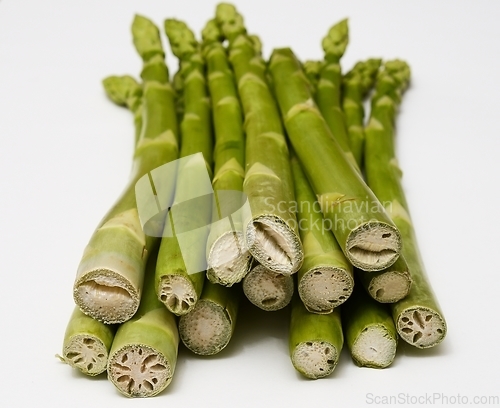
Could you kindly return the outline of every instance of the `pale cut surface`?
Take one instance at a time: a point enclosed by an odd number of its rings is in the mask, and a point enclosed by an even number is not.
[[[338,354],[336,348],[328,342],[322,341],[310,341],[308,342],[300,343],[295,349],[292,356],[292,363],[296,369],[308,378],[315,379],[327,376],[332,373],[336,366],[338,359]]]
[[[397,330],[402,339],[414,346],[422,349],[432,347],[441,342],[446,333],[446,325],[438,313],[430,309],[422,307],[416,307],[403,311],[397,320]]]
[[[371,326],[365,328],[360,334],[353,344],[351,352],[353,358],[358,365],[373,368],[384,368],[388,366],[393,362],[396,352],[397,341],[387,331],[383,326]]]
[[[186,347],[197,354],[204,355],[212,355],[218,353],[229,343],[232,332],[231,320],[224,308],[213,302],[201,298],[191,312],[181,317],[179,321],[179,332],[181,339]]]
[[[320,266],[309,271],[303,276],[299,283],[298,290],[300,296],[306,308],[310,311],[318,313],[328,313],[332,312],[334,308],[345,302],[352,293],[354,282],[352,276],[344,269],[325,266]]]
[[[303,259],[303,252],[300,241],[294,231],[290,229],[283,220],[273,216],[262,216],[256,218],[248,224],[246,232],[247,245],[251,253],[258,262],[267,268],[275,272],[285,274],[291,274],[297,271],[301,266]]]
[[[411,282],[410,276],[407,272],[389,271],[376,277],[371,281],[368,289],[371,296],[380,303],[393,303],[405,297],[410,292]]]
[[[252,261],[252,256],[246,247],[243,234],[239,232],[227,232],[217,239],[210,251],[208,259],[208,266],[207,277],[214,283],[218,283],[226,286],[230,286],[235,283],[240,282],[249,271]]]
[[[70,340],[64,348],[63,353],[63,360],[71,366],[78,369],[83,373],[92,376],[97,375],[105,371],[108,357],[108,353],[102,341],[94,336],[81,334],[72,336]]]
[[[247,274],[243,281],[243,291],[250,302],[262,309],[268,311],[273,311],[281,309],[288,305],[292,298],[294,287],[292,276],[279,274],[273,272],[261,265],[258,265]]]
[[[366,271],[376,271],[381,270],[390,266],[398,259],[401,246],[401,240],[399,234],[396,229],[387,224],[371,222],[359,227],[350,233],[347,243],[347,256],[354,266]]]
[[[161,278],[159,293],[159,300],[164,303],[168,310],[177,315],[183,315],[192,310],[197,300],[197,295],[188,277],[180,275],[167,275]]]
[[[108,377],[118,389],[120,392],[129,397],[148,397],[156,395],[164,389],[170,382],[172,378],[172,371],[168,362],[162,354],[150,347],[139,345],[132,345],[124,347],[116,352],[111,358],[108,364]]]

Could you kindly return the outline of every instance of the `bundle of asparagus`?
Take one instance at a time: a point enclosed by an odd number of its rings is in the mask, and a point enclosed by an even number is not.
[[[74,287],[75,307],[66,329],[61,360],[91,376],[107,371],[110,381],[127,397],[145,397],[159,394],[169,383],[175,370],[179,340],[196,355],[216,355],[228,345],[235,330],[238,307],[244,297],[260,309],[271,311],[290,306],[290,330],[288,344],[292,365],[304,376],[314,379],[327,376],[335,369],[345,340],[356,365],[383,369],[393,363],[399,338],[417,348],[434,347],[444,339],[447,325],[423,268],[397,166],[394,142],[397,108],[411,76],[406,62],[367,59],[343,75],[340,62],[348,44],[349,32],[347,19],[332,26],[323,40],[324,59],[302,64],[290,48],[275,49],[267,63],[262,57],[260,38],[248,34],[241,15],[231,4],[221,3],[202,31],[201,43],[184,22],[167,18],[164,28],[174,55],[179,59],[179,68],[171,84],[158,28],[148,18],[136,16],[131,27],[135,46],[144,63],[140,83],[130,76],[110,76],[103,83],[109,99],[134,113],[135,146],[133,173],[127,188],[93,234],[78,269]],[[372,90],[370,118],[366,127],[363,103]]]

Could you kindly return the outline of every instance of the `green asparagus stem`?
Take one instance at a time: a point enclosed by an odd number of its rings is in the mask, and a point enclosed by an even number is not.
[[[396,112],[401,100],[401,94],[407,87],[410,77],[410,69],[404,61],[387,61],[377,78],[376,89],[373,97],[370,121],[365,130],[366,139],[365,146],[365,161],[366,177],[369,185],[381,201],[385,202],[389,213],[400,231],[404,243],[402,254],[408,264],[413,280],[411,290],[407,297],[392,305],[392,313],[399,334],[403,340],[419,348],[427,348],[435,346],[444,339],[446,332],[446,324],[444,318],[425,272],[418,248],[401,180],[402,173],[398,166],[395,156],[394,136],[395,136],[394,124]]]
[[[343,335],[340,314],[340,308],[335,308],[332,313],[326,314],[320,314],[309,312],[297,296],[295,296],[292,302],[292,306],[289,337],[289,348],[292,363],[296,370],[306,377],[311,379],[315,379],[327,376],[331,374],[335,368],[338,362],[343,344]]]
[[[225,287],[218,284],[214,284],[209,281],[205,283],[201,297],[190,312],[180,317],[179,322],[179,332],[181,340],[186,347],[193,352],[200,355],[213,355],[218,353],[226,347],[230,340],[234,331],[241,294],[239,287]]]
[[[355,363],[360,366],[374,368],[384,368],[392,364],[396,354],[397,340],[397,332],[390,312],[386,305],[383,305],[373,299],[361,288],[356,288],[350,299],[342,305],[342,318],[345,337],[348,348]]]
[[[132,173],[124,192],[98,226],[85,250],[77,272],[74,288],[74,300],[85,314],[106,323],[121,323],[131,318],[137,310],[141,297],[145,266],[151,249],[157,238],[146,236],[141,225],[136,202],[135,185],[140,178],[159,166],[176,159],[178,153],[177,126],[172,88],[168,83],[168,71],[165,63],[158,30],[150,20],[136,15],[132,27],[133,37],[137,50],[144,60],[144,67],[141,74],[144,82],[143,93],[143,123],[141,135],[135,149]]]
[[[326,123],[314,103],[299,63],[290,49],[273,50],[270,63],[270,68],[274,83],[275,90],[290,141],[317,196],[325,219],[329,220],[332,230],[346,257],[355,266],[366,271],[377,271],[392,265],[398,258],[401,247],[401,241],[399,233],[382,205],[349,162],[339,144],[333,139]]]
[[[381,59],[369,59],[358,63],[343,77],[342,86],[342,106],[345,117],[348,132],[350,148],[359,168],[363,167],[364,129],[364,112],[363,101],[375,83],[375,79],[381,63]]]
[[[294,199],[288,149],[276,103],[267,84],[266,67],[254,38],[247,35],[241,16],[231,4],[222,3],[217,6],[216,19],[229,43],[229,58],[234,71],[245,117],[246,145],[246,170],[243,190],[249,201],[251,213],[244,225],[247,245],[254,258],[265,267],[279,273],[287,274],[296,273],[303,261],[302,247],[298,234],[295,212],[293,210]]]
[[[243,116],[233,75],[225,50],[221,42],[223,36],[215,20],[210,20],[203,31],[203,50],[207,64],[207,72],[208,82],[213,109],[213,118],[216,142],[214,151],[215,165],[215,173],[213,181],[213,188],[220,203],[215,208],[211,229],[207,244],[208,269],[207,276],[211,282],[229,286],[242,280],[251,267],[252,258],[245,244],[243,229],[242,213],[232,214],[230,219],[221,213],[227,203],[221,202],[228,194],[236,200],[242,201],[245,159],[244,145]]]
[[[315,61],[309,60],[304,63],[302,68],[309,82],[311,89],[311,93],[316,101],[317,86],[319,82],[320,73],[324,65],[324,61]]]
[[[325,223],[314,194],[304,174],[296,156],[292,154],[291,162],[294,179],[300,235],[303,243],[304,253],[304,262],[297,275],[298,285],[298,292],[305,306],[309,311],[319,313],[331,313],[333,309],[343,303],[352,293],[354,283],[352,266],[347,260],[331,232],[325,228]]]
[[[154,250],[148,263],[145,278],[144,291],[139,309],[134,317],[120,326],[117,331],[111,349],[107,367],[109,379],[121,393],[128,397],[148,397],[156,395],[165,389],[171,381],[174,373],[177,360],[179,337],[175,317],[163,305],[157,298],[154,281],[157,255],[157,250]]]
[[[172,228],[172,233],[164,232],[159,252],[156,273],[156,284],[158,297],[173,314],[180,315],[188,313],[194,306],[202,292],[206,271],[206,244],[211,218],[211,182],[209,176],[212,172],[212,138],[210,110],[204,72],[204,63],[199,46],[192,32],[183,22],[168,18],[165,22],[165,29],[174,55],[179,58],[183,86],[184,116],[181,124],[182,144],[180,154],[181,159],[178,165],[175,198],[172,208],[180,209],[175,218],[170,211],[171,223],[167,223],[165,230]],[[183,245],[188,251],[182,251],[181,240]],[[196,153],[202,153],[202,158]]]
[[[64,338],[63,347],[63,355],[59,357],[62,361],[79,370],[84,374],[91,376],[95,376],[105,371],[107,366],[108,356],[116,329],[114,326],[107,325],[92,318],[86,315],[77,307],[75,307],[67,326]]]
[[[245,295],[250,302],[261,309],[267,311],[274,311],[279,310],[287,306],[291,301],[294,291],[294,286],[293,275],[288,275],[280,274],[268,269],[262,265],[257,265],[244,277],[242,286]]]

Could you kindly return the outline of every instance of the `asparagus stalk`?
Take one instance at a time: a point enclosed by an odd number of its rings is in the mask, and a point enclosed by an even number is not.
[[[108,356],[114,336],[116,328],[98,321],[86,315],[77,307],[75,307],[68,323],[64,337],[62,356],[58,356],[62,361],[79,370],[84,374],[91,376],[95,376],[105,371],[107,366]]]
[[[325,121],[313,101],[312,96],[298,62],[291,49],[278,49],[273,51],[270,62],[270,68],[274,83],[275,90],[290,141],[317,196],[324,216],[329,221],[335,236],[346,257],[354,266],[367,271],[381,270],[391,265],[397,260],[401,247],[400,235],[382,205],[365,183],[358,172],[352,167],[342,149],[332,136]]]
[[[182,143],[178,168],[174,202],[164,232],[159,252],[156,273],[156,284],[158,297],[173,314],[182,315],[192,310],[202,291],[205,278],[206,264],[206,244],[211,216],[212,191],[210,178],[212,165],[212,142],[210,110],[204,72],[204,63],[199,46],[192,32],[183,22],[168,18],[165,22],[165,29],[174,55],[179,58],[183,85],[184,115],[181,125]]]
[[[377,73],[381,63],[381,59],[368,59],[368,60],[356,63],[354,67],[343,77],[342,85],[342,106],[345,117],[348,133],[350,147],[353,155],[359,168],[362,168],[363,164],[364,130],[364,112],[363,101],[367,94],[373,87]]]
[[[298,270],[303,260],[303,254],[296,223],[296,215],[293,209],[294,199],[288,149],[275,100],[267,84],[266,67],[254,38],[247,36],[243,22],[243,18],[231,4],[221,3],[216,8],[216,19],[229,43],[229,58],[234,71],[245,117],[246,145],[246,169],[243,190],[248,198],[251,212],[244,224],[246,244],[254,258],[265,267],[279,273],[292,274]]]
[[[205,283],[201,297],[190,312],[180,317],[179,322],[179,332],[181,340],[186,347],[193,352],[200,355],[213,355],[218,353],[226,347],[230,340],[234,331],[240,298],[240,293],[239,288],[235,287],[229,288],[218,284],[214,284],[209,281]]]
[[[361,367],[380,368],[385,368],[392,364],[396,354],[397,340],[397,332],[390,312],[386,305],[381,304],[373,299],[363,290],[363,289],[357,288],[353,293],[350,299],[342,305],[343,326],[346,342],[355,363]]]
[[[257,265],[244,277],[242,286],[245,295],[250,302],[261,309],[267,311],[274,311],[279,310],[287,306],[291,301],[294,291],[294,285],[293,276],[288,274],[280,274],[268,269],[262,265]]]
[[[142,16],[135,16],[132,28],[135,47],[145,62],[141,75],[144,81],[143,98],[143,125],[141,134],[135,150],[132,173],[124,191],[115,204],[99,224],[85,250],[77,272],[74,287],[74,300],[85,314],[106,323],[121,323],[131,318],[137,310],[141,297],[145,266],[151,249],[157,239],[144,234],[137,208],[135,186],[139,179],[161,165],[177,158],[178,147],[177,136],[177,125],[172,90],[168,82],[168,72],[165,62],[158,31],[152,22]]]
[[[321,313],[331,313],[333,309],[343,303],[352,293],[354,283],[352,266],[347,260],[331,232],[325,228],[325,223],[320,211],[319,206],[299,163],[297,157],[293,154],[291,160],[297,203],[299,229],[304,249],[304,262],[297,275],[299,295],[307,309],[312,312]]]
[[[413,282],[408,296],[392,305],[392,313],[399,334],[403,340],[419,348],[427,348],[435,346],[443,340],[447,330],[444,318],[425,271],[416,240],[401,180],[402,174],[395,157],[394,134],[395,136],[394,124],[396,112],[401,100],[401,95],[408,85],[410,77],[410,69],[404,61],[395,60],[386,62],[383,70],[378,74],[375,93],[372,99],[371,118],[365,130],[365,168],[368,183],[378,197],[386,203],[388,211],[400,231],[404,243],[402,254],[406,260],[411,271]]]
[[[292,306],[289,337],[289,348],[292,363],[296,370],[306,377],[311,379],[315,379],[327,376],[331,374],[335,368],[338,362],[343,344],[343,336],[340,313],[340,308],[335,308],[332,313],[326,314],[320,314],[309,312],[297,296],[295,296],[292,302]]]
[[[309,60],[303,63],[303,70],[309,82],[311,89],[311,93],[316,100],[317,87],[319,82],[319,78],[321,70],[324,64],[324,61],[317,61]]]
[[[221,285],[230,286],[240,281],[248,272],[251,266],[252,258],[245,244],[243,228],[242,212],[227,211],[227,207],[231,207],[228,202],[242,203],[245,159],[244,145],[243,116],[233,75],[225,50],[221,42],[223,36],[215,20],[209,20],[203,31],[203,50],[207,64],[207,72],[208,82],[213,109],[213,119],[215,134],[214,164],[215,168],[213,188],[219,203],[215,206],[211,228],[207,244],[207,253],[208,263],[207,276],[210,281]]]
[[[128,397],[148,397],[156,395],[165,389],[171,381],[174,373],[177,360],[179,337],[175,316],[167,310],[157,298],[154,281],[157,256],[157,249],[149,259],[145,278],[144,291],[139,309],[133,318],[119,326],[112,344],[107,367],[109,379],[121,393]]]

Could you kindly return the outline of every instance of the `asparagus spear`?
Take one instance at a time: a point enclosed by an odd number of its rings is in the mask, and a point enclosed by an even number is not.
[[[201,297],[190,312],[180,317],[179,322],[179,332],[181,340],[186,347],[193,352],[200,355],[210,355],[217,354],[226,347],[230,340],[234,331],[240,298],[240,291],[238,287],[229,288],[218,284],[214,284],[209,281],[205,283]]]
[[[241,213],[227,214],[228,201],[238,203],[242,202],[245,159],[244,145],[243,116],[232,71],[224,48],[221,42],[222,34],[215,20],[210,20],[203,31],[203,50],[207,64],[207,72],[208,82],[213,109],[213,118],[216,142],[214,151],[215,165],[215,173],[213,181],[213,188],[218,200],[218,205],[214,206],[211,229],[207,244],[207,254],[208,262],[207,277],[213,282],[228,286],[240,281],[248,273],[253,259],[245,245]]]
[[[137,208],[135,186],[140,178],[161,165],[177,158],[177,125],[172,90],[168,82],[168,71],[165,63],[158,30],[150,20],[137,15],[133,20],[132,31],[135,45],[144,62],[144,67],[141,74],[144,82],[143,97],[143,125],[141,134],[134,153],[133,170],[125,190],[108,213],[99,224],[85,250],[77,272],[74,287],[74,295],[75,301],[85,314],[106,323],[119,323],[130,319],[137,310],[141,296],[145,266],[149,253],[156,238],[144,235]]]
[[[347,260],[331,232],[325,228],[324,220],[320,212],[318,204],[299,163],[297,157],[293,154],[291,160],[297,203],[298,218],[300,235],[303,243],[305,257],[304,262],[297,275],[298,285],[298,292],[305,306],[309,311],[319,313],[331,313],[333,309],[343,303],[352,293],[354,283],[352,266]]]
[[[247,245],[254,258],[265,267],[279,273],[287,274],[296,273],[303,261],[302,248],[297,229],[296,215],[293,209],[294,200],[288,150],[278,110],[266,80],[266,67],[254,38],[247,35],[241,16],[231,4],[221,3],[216,8],[216,19],[229,43],[229,58],[234,71],[245,117],[246,145],[246,170],[243,190],[248,198],[251,212],[244,226]]]
[[[401,173],[395,157],[394,136],[394,124],[396,112],[401,100],[401,95],[408,85],[410,77],[410,69],[404,61],[395,60],[386,62],[382,71],[378,74],[375,93],[373,97],[370,121],[365,130],[366,139],[364,152],[366,175],[368,183],[378,197],[386,203],[388,211],[401,233],[404,244],[402,254],[406,260],[411,271],[413,282],[408,296],[392,305],[392,313],[399,334],[403,340],[419,348],[433,347],[442,341],[446,333],[446,323],[428,279],[420,255],[403,188],[401,182]]]
[[[156,273],[156,281],[158,297],[173,314],[180,315],[185,314],[192,310],[202,291],[205,278],[206,262],[206,242],[211,216],[212,191],[210,178],[212,165],[212,141],[210,111],[204,72],[204,63],[199,46],[192,32],[183,22],[173,19],[166,19],[165,28],[174,55],[179,58],[183,87],[184,115],[181,125],[182,143],[178,168],[174,202],[169,217],[171,222],[166,224],[159,252]]]
[[[109,379],[121,393],[128,397],[148,397],[156,395],[165,389],[171,381],[174,373],[177,360],[179,337],[175,316],[167,310],[157,298],[154,281],[157,256],[157,249],[153,249],[153,252],[148,262],[145,279],[144,290],[139,309],[133,318],[119,326],[112,344],[107,367]]]
[[[374,368],[384,368],[392,364],[396,354],[397,340],[397,332],[390,312],[386,305],[383,305],[373,299],[361,288],[356,288],[350,299],[342,305],[343,326],[346,342],[355,363],[360,366]]]
[[[340,146],[333,138],[321,114],[312,100],[312,96],[298,62],[291,49],[278,49],[273,51],[270,62],[270,68],[274,83],[275,90],[290,141],[318,198],[323,214],[329,221],[334,234],[346,257],[354,266],[367,271],[381,270],[391,265],[397,260],[401,247],[401,241],[399,233],[382,205],[349,162]]]
[[[261,309],[267,311],[275,311],[286,307],[290,302],[292,298],[294,290],[294,285],[293,276],[286,274],[280,274],[268,269],[262,265],[257,265],[244,277],[242,286],[245,295],[250,302]]]
[[[79,370],[86,375],[95,376],[105,371],[107,366],[108,356],[114,336],[116,328],[98,321],[86,315],[76,306],[71,316],[67,326],[64,338],[62,356],[58,356],[62,361]]]
[[[315,379],[327,376],[331,374],[335,368],[338,362],[343,344],[343,336],[340,313],[340,308],[335,308],[332,313],[326,314],[320,314],[309,312],[296,295],[292,301],[292,306],[289,337],[289,348],[292,363],[296,370],[308,378]]]
[[[311,93],[316,100],[317,87],[319,80],[320,73],[322,68],[324,64],[324,61],[317,61],[309,60],[303,63],[303,70],[309,82],[311,89]]]

